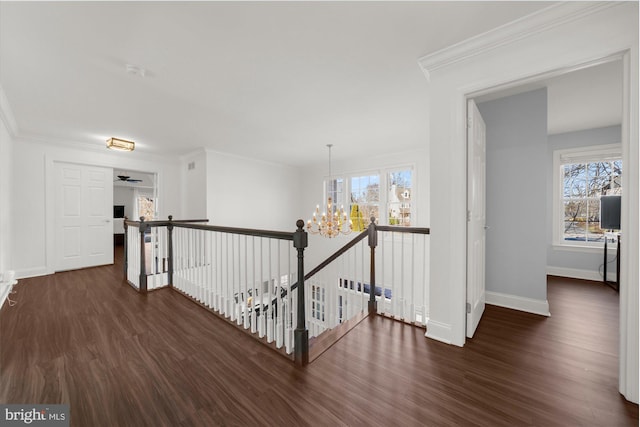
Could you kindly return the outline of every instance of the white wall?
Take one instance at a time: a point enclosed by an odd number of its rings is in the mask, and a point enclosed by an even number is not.
[[[478,104],[478,108],[486,124],[486,223],[488,227],[486,234],[486,280],[487,302],[491,303],[491,292],[532,299],[547,306],[546,263],[546,247],[545,232],[547,228],[546,218],[547,186],[547,92],[544,88],[533,91]]]
[[[13,164],[12,160],[13,142],[3,120],[0,120],[0,275],[13,268],[12,255],[11,216],[12,182],[12,172]],[[1,307],[8,293],[8,288],[0,287],[0,307]]]
[[[113,201],[114,205],[124,205],[124,216],[133,220],[138,220],[134,215],[134,187],[114,186],[113,197]]]
[[[300,170],[289,166],[212,151],[206,152],[206,212],[211,225],[216,225],[295,232],[295,224],[300,215],[299,204],[301,191],[300,180]]]
[[[623,176],[623,184],[629,197],[623,205],[622,227],[632,236],[640,235],[639,207],[638,94],[638,4],[634,2],[598,3],[564,2],[552,6],[528,20],[520,20],[515,24],[501,27],[482,37],[477,37],[454,47],[422,58],[420,62],[430,80],[429,91],[430,98],[429,137],[432,185],[431,190],[431,248],[430,267],[430,317],[427,327],[427,337],[461,346],[465,344],[466,254],[466,95],[478,95],[505,84],[519,85],[524,80],[557,70],[565,70],[624,52],[626,90],[624,94],[626,105],[623,120],[623,160],[629,173]],[[631,262],[622,265],[620,359],[620,391],[630,400],[638,402],[638,264]],[[622,239],[622,250],[629,259],[637,260],[639,256],[638,239]]]
[[[184,156],[181,160],[180,168],[181,184],[181,194],[182,216],[179,216],[173,213],[174,219],[208,219],[207,206],[208,195],[207,188],[207,153],[203,150],[198,151]]]
[[[553,151],[558,150],[608,144],[621,143],[621,126],[613,126],[552,135],[548,136],[549,148],[547,158],[547,266],[549,274],[594,280],[602,280],[601,269],[603,262],[603,250],[599,248],[584,248],[574,249],[553,247],[553,240],[552,218],[553,212]],[[608,280],[615,280],[615,262],[608,264]],[[610,245],[609,261],[613,260],[615,256],[615,245]]]
[[[12,221],[13,265],[18,277],[27,277],[53,273],[55,248],[53,224],[54,191],[53,164],[57,161],[152,172],[157,172],[162,183],[159,199],[159,209],[160,217],[165,217],[170,213],[180,212],[178,164],[176,161],[138,152],[116,152],[100,148],[79,148],[75,145],[50,144],[25,140],[14,141],[13,168],[13,192],[11,208]]]

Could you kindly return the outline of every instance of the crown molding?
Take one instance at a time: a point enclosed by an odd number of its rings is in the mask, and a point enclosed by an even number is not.
[[[67,148],[85,151],[96,152],[103,152],[108,148],[103,144],[91,143],[67,139],[61,139],[54,137],[35,134],[20,134],[15,136],[15,141],[22,143],[32,143],[63,148]]]
[[[12,109],[4,91],[1,85],[0,88],[0,119],[5,125],[11,137],[15,138],[18,134],[18,126],[14,116]]]
[[[571,22],[621,4],[621,2],[562,2],[547,7],[503,25],[445,48],[426,55],[417,60],[428,80],[432,72],[485,53],[492,50],[533,36],[548,30]]]
[[[53,137],[33,134],[26,135],[19,135],[14,137],[14,142],[28,144],[37,144],[51,148],[64,149],[68,149],[80,151],[87,153],[106,154],[113,156],[120,156],[132,159],[140,160],[159,161],[176,161],[175,156],[166,155],[159,153],[152,152],[148,150],[136,150],[128,152],[109,150],[104,143],[83,142],[78,140],[61,139]]]

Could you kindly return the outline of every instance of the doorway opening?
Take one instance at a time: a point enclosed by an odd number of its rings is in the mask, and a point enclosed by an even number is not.
[[[561,197],[566,194],[561,185],[554,181],[553,151],[564,147],[616,143],[621,146],[623,107],[623,67],[622,54],[611,57],[563,70],[559,70],[470,94],[467,98],[476,102],[482,115],[495,113],[499,108],[512,113],[526,96],[539,90],[537,105],[544,99],[546,111],[527,112],[520,129],[514,129],[515,138],[522,139],[522,132],[530,132],[535,115],[543,120],[545,135],[539,138],[545,144],[536,150],[524,143],[519,162],[510,160],[514,147],[508,145],[508,137],[502,140],[499,147],[492,147],[492,122],[486,118],[488,131],[486,171],[487,175],[486,270],[486,303],[549,316],[546,274],[600,281],[598,269],[602,269],[602,243],[593,245],[558,244],[556,233],[564,224],[569,207]],[[536,263],[535,282],[538,289],[533,293],[530,285],[519,287],[512,284],[523,280],[506,279],[504,284],[496,284],[496,277],[504,277],[513,268],[513,274],[528,278],[518,266],[520,262],[529,264]],[[477,271],[477,262],[484,262],[476,249],[473,254],[467,249],[467,303],[474,285],[470,271]],[[502,197],[491,197],[496,182],[512,184],[510,190],[500,189]],[[519,202],[510,203],[504,200],[513,200],[513,190],[519,186],[524,194]],[[504,129],[515,125],[514,120],[501,123],[498,137],[505,137]],[[597,198],[591,207],[590,221],[596,221]],[[468,178],[479,174],[468,161]],[[504,226],[501,215],[513,220],[515,224]],[[467,247],[472,248],[471,234],[468,230]],[[474,190],[468,183],[468,200]],[[467,316],[473,315],[467,305]]]
[[[159,198],[158,197],[158,178],[157,173],[140,171],[118,169],[114,169],[113,174],[114,232],[114,246],[120,246],[124,244],[124,217],[137,221],[142,217],[147,221],[158,219]],[[114,216],[117,210],[119,217]]]

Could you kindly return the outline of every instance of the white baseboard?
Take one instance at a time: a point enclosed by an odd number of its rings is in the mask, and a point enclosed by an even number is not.
[[[0,309],[4,303],[7,299],[12,289],[17,282],[15,279],[15,271],[6,271],[0,274]]]
[[[47,269],[47,267],[39,267],[30,269],[20,270],[16,270],[16,278],[19,279],[42,276],[52,274],[54,274]]]
[[[586,280],[596,281],[601,282],[603,279],[599,272],[597,271],[578,269],[560,267],[552,266],[546,266],[546,274],[555,276],[579,279]],[[608,280],[612,281],[616,281],[616,276],[615,265],[612,269],[608,268],[607,275]]]
[[[550,316],[548,300],[540,300],[494,292],[486,291],[485,296],[486,300],[486,304],[494,305],[544,316]]]
[[[0,310],[8,296],[10,291],[10,287],[6,286],[2,286],[1,288],[0,286]]]
[[[425,337],[449,344],[453,343],[452,342],[452,330],[451,325],[440,322],[435,321],[431,319],[427,319],[426,326],[427,332],[425,333]]]

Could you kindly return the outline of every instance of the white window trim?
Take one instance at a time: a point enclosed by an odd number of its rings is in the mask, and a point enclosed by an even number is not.
[[[343,200],[337,203],[338,208],[343,204],[346,212],[350,215],[350,204],[349,196],[351,193],[351,178],[356,177],[376,175],[380,176],[379,214],[378,223],[382,225],[388,225],[388,176],[390,172],[396,172],[406,170],[410,170],[412,174],[411,222],[413,227],[417,226],[417,203],[415,197],[417,194],[417,176],[416,165],[412,163],[398,165],[386,166],[382,168],[356,171],[334,174],[330,177],[326,175],[323,182],[323,203],[327,201],[327,182],[331,179],[335,180],[339,179],[343,179]]]
[[[610,144],[557,150],[553,151],[553,184],[552,229],[553,234],[552,239],[552,245],[554,249],[571,250],[581,252],[601,251],[604,245],[602,242],[575,242],[567,243],[564,239],[564,213],[562,208],[563,204],[563,194],[562,165],[571,159],[577,162],[586,162],[588,159],[609,158],[615,153],[616,157],[622,158],[622,148],[621,143]]]

